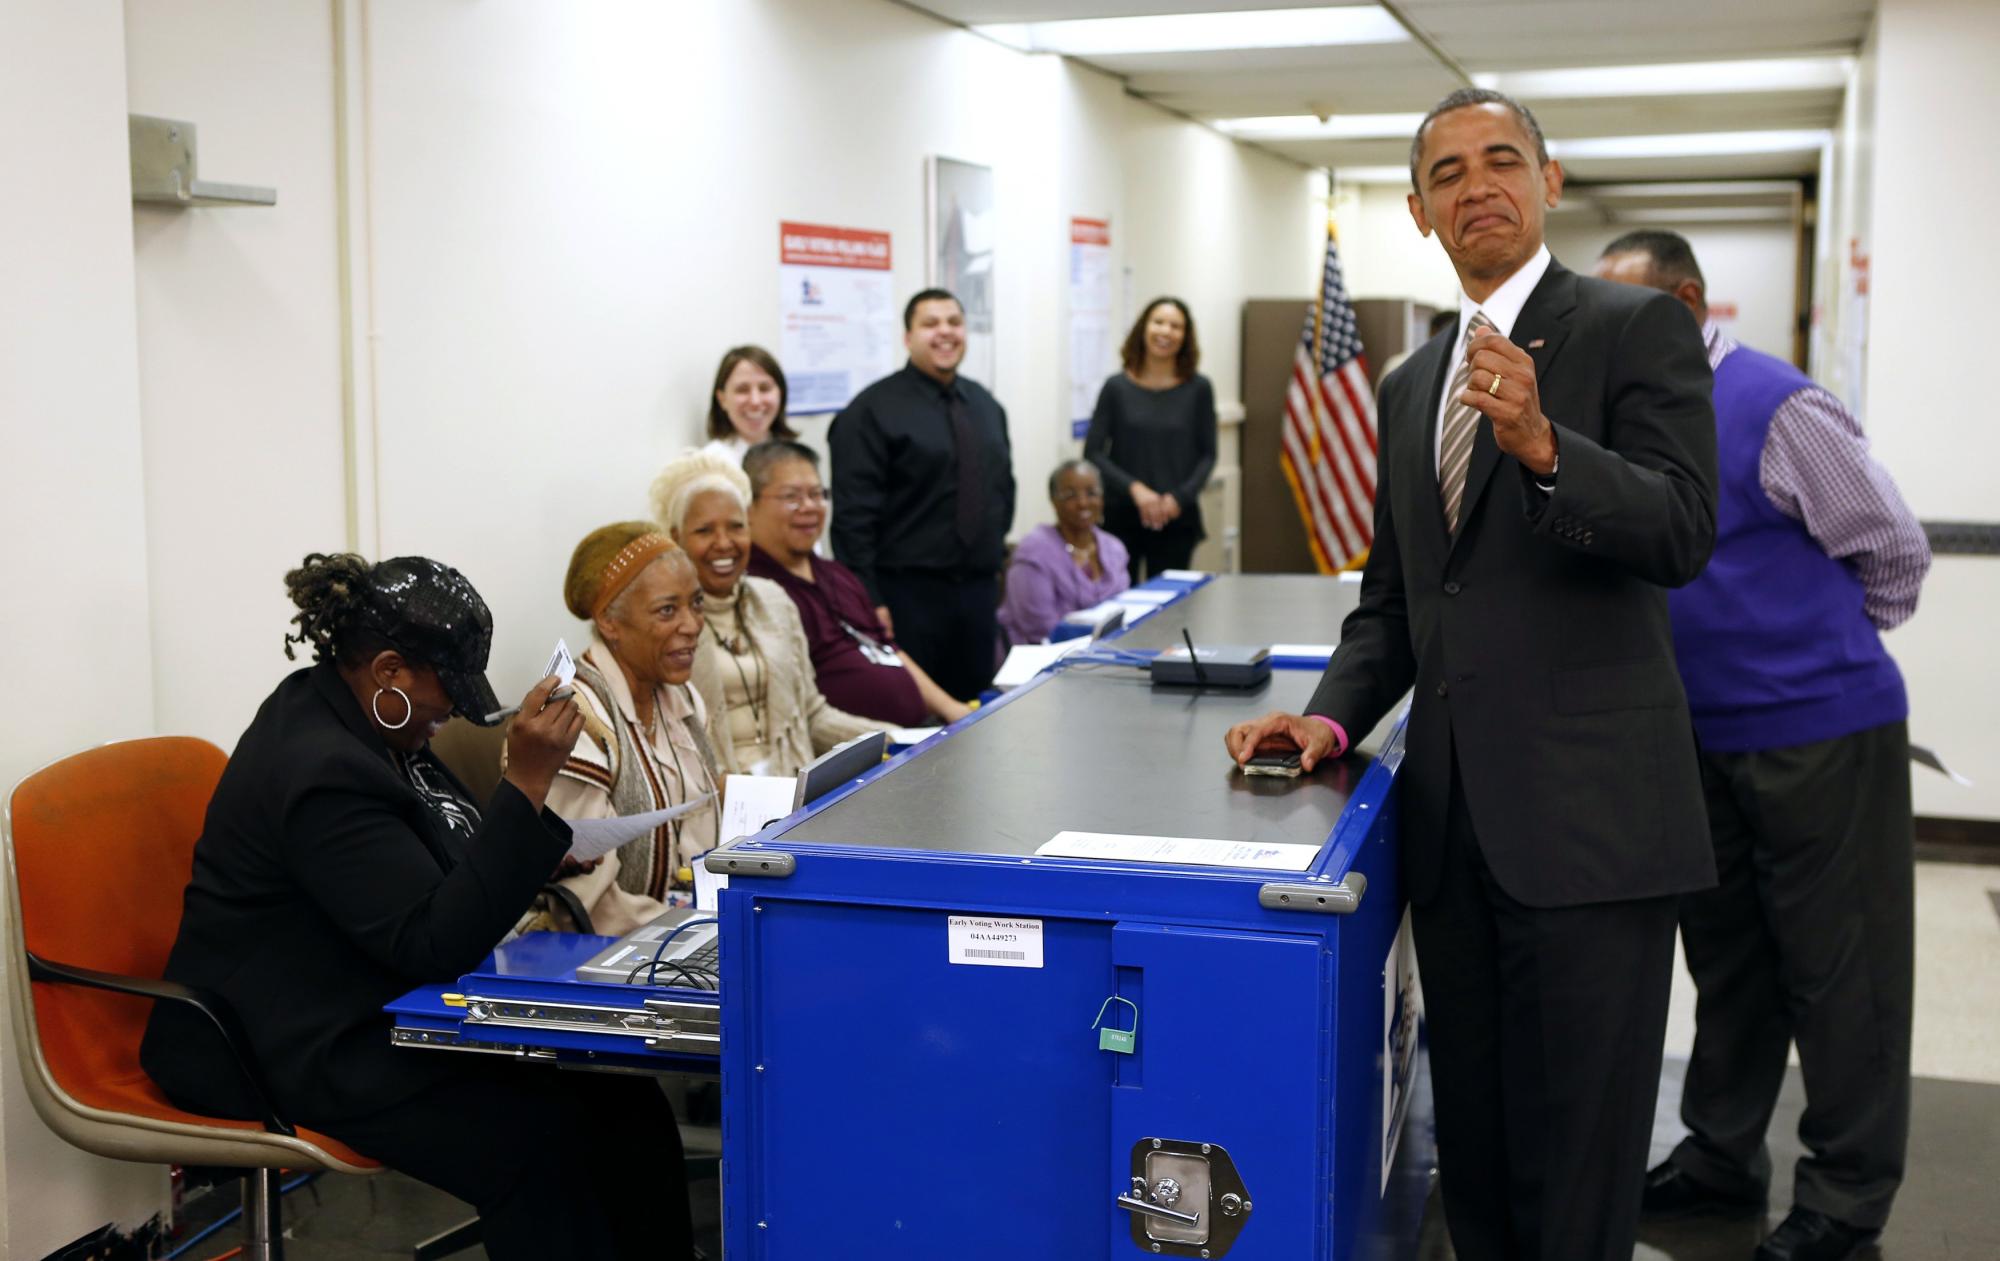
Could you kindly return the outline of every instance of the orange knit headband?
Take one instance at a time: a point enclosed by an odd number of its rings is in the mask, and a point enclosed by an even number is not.
[[[663,533],[651,532],[633,539],[620,549],[606,565],[600,578],[600,588],[590,607],[592,619],[600,616],[613,600],[629,586],[652,559],[665,552],[677,549],[677,545]]]

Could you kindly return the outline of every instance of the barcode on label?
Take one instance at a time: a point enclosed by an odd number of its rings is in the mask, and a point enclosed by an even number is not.
[[[1023,960],[1027,958],[1026,953],[1021,951],[1011,951],[975,948],[967,948],[962,951],[965,957],[1007,960]]]

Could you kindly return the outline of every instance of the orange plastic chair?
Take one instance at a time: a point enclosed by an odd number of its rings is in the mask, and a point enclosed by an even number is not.
[[[8,906],[7,995],[27,1093],[42,1120],[66,1142],[101,1156],[140,1162],[243,1168],[243,1258],[264,1261],[283,1257],[276,1169],[374,1173],[383,1166],[324,1135],[290,1125],[270,1107],[256,1062],[221,1000],[160,979],[178,930],[194,845],[227,756],[212,744],[190,737],[159,737],[108,744],[66,758],[24,778],[10,795],[1,832]],[[229,1041],[264,1112],[262,1121],[229,1120],[176,1109],[139,1066],[139,1045],[153,1001],[185,1002],[204,1012]]]

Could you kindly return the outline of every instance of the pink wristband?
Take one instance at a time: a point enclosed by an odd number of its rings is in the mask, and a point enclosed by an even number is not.
[[[1347,734],[1341,725],[1325,715],[1315,714],[1307,714],[1307,718],[1324,724],[1333,735],[1335,740],[1335,745],[1332,756],[1339,757],[1347,751],[1349,743]]]

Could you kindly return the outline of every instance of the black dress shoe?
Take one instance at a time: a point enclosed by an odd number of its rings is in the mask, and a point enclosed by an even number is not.
[[[1878,1238],[1880,1231],[1853,1227],[1813,1210],[1794,1208],[1780,1225],[1759,1246],[1754,1255],[1754,1261],[1841,1261],[1854,1256]]]
[[[1733,1195],[1708,1186],[1694,1179],[1670,1159],[1650,1169],[1645,1177],[1641,1208],[1644,1215],[1656,1217],[1671,1217],[1701,1215],[1722,1216],[1751,1216],[1763,1213],[1767,1202],[1764,1196]]]

